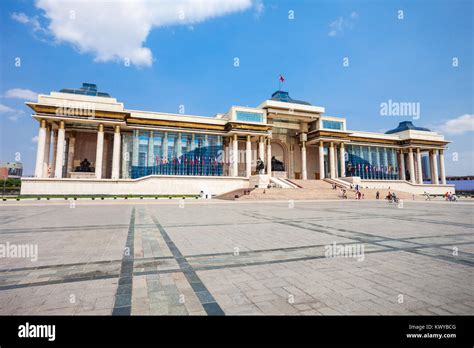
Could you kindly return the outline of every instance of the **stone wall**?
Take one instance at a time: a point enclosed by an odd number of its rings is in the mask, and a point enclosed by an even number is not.
[[[198,194],[202,191],[212,194],[219,194],[238,189],[249,187],[249,180],[245,178],[222,177],[182,176],[149,176],[137,179],[121,179],[117,180],[107,179],[78,179],[66,178],[62,179],[44,178],[22,178],[21,195],[87,195],[91,194],[104,195],[173,195],[186,194],[191,195]]]

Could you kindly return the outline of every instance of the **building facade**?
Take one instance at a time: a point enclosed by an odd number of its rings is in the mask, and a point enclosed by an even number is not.
[[[0,179],[17,179],[21,178],[23,171],[23,164],[20,162],[2,162],[4,163],[0,163]]]
[[[34,112],[32,116],[39,122],[35,178],[25,178],[22,187],[22,194],[190,194],[206,191],[215,194],[274,181],[282,187],[293,179],[312,180],[323,179],[374,187],[394,187],[415,193],[453,191],[452,186],[446,184],[444,153],[448,143],[441,134],[415,126],[410,122],[401,122],[398,127],[385,133],[378,133],[349,130],[345,118],[324,116],[325,109],[306,102],[292,99],[287,92],[277,91],[270,98],[256,107],[232,106],[227,112],[210,117],[131,110],[106,93],[99,92],[94,84],[85,84],[79,89],[67,89],[38,96],[38,101],[26,103]],[[428,158],[432,184],[423,184],[422,164],[424,156]],[[263,170],[257,167],[263,161]]]

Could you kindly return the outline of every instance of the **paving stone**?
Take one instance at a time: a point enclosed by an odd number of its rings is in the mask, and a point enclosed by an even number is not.
[[[109,315],[113,312],[118,315],[218,315],[222,313],[240,315],[282,314],[321,315],[359,314],[408,315],[470,315],[474,309],[472,286],[474,240],[471,205],[464,203],[454,205],[440,202],[406,202],[403,209],[392,209],[382,202],[298,202],[292,210],[286,203],[274,202],[269,204],[214,201],[210,204],[199,202],[186,204],[186,215],[172,203],[148,203],[134,206],[133,202],[98,202],[78,203],[75,210],[56,203],[54,225],[48,216],[51,206],[44,202],[3,206],[0,218],[0,243],[36,243],[41,251],[38,261],[34,263],[23,259],[5,259],[0,266],[0,315],[42,314],[89,315]],[[363,262],[349,257],[325,258],[325,247],[334,243],[345,246],[363,244],[365,253]],[[130,224],[133,208],[135,217],[132,239],[134,248],[133,257],[125,258],[124,250],[130,231]],[[457,245],[461,253],[457,258],[452,255],[452,245]],[[16,221],[7,221],[4,216],[19,216]],[[168,237],[154,223],[158,220]],[[398,303],[399,294],[404,296],[404,303]],[[70,303],[70,295],[75,295],[76,303]],[[239,248],[239,254],[234,256],[235,248]],[[88,221],[81,225],[76,221]]]

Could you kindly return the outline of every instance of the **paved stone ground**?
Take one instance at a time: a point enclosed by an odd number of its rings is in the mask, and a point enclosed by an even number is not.
[[[0,245],[38,245],[38,259],[10,257],[0,259],[0,315],[42,314],[93,315],[191,315],[300,314],[304,315],[391,314],[474,314],[474,258],[473,203],[407,202],[402,206],[376,201],[322,202],[226,202],[168,201],[164,202],[131,200],[108,202],[77,201],[75,205],[64,201],[34,202],[8,202],[0,205]],[[326,247],[335,243],[355,252],[347,257],[328,257]]]

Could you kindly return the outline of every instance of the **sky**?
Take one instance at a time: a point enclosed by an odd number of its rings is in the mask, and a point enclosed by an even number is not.
[[[25,102],[64,88],[79,88],[83,82],[96,83],[100,91],[107,92],[131,109],[178,113],[182,105],[186,114],[209,116],[225,112],[233,105],[257,106],[279,88],[279,73],[286,78],[281,89],[289,92],[291,97],[325,107],[327,115],[347,118],[347,128],[351,130],[382,132],[396,127],[399,122],[407,121],[442,133],[451,143],[446,153],[446,175],[474,175],[473,48],[473,2],[456,0],[363,1],[275,0],[167,0],[105,1],[2,0],[0,5],[0,161],[23,161],[25,175],[33,175],[38,126]],[[413,103],[414,109],[407,115],[380,112],[384,104]]]

